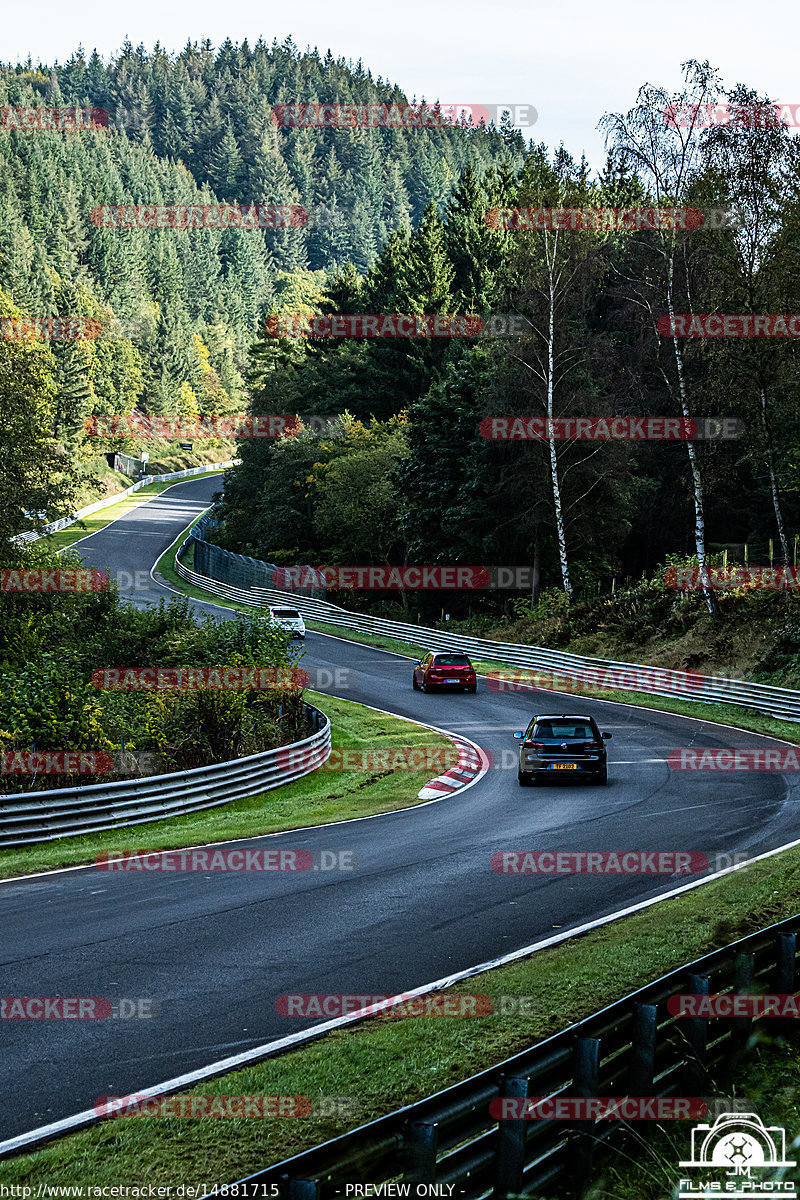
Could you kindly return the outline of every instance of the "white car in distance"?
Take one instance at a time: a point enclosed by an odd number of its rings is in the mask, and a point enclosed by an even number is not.
[[[304,638],[306,633],[303,617],[297,609],[286,607],[270,607],[269,611],[271,622],[290,632],[293,638]]]

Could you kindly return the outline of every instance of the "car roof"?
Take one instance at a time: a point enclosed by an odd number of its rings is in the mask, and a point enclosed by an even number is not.
[[[546,720],[563,719],[588,721],[592,721],[593,717],[583,714],[565,714],[536,714],[533,719],[536,720]]]
[[[458,649],[443,649],[439,650],[433,651],[428,652],[436,656],[442,654],[459,654],[465,657],[469,657],[464,650]]]

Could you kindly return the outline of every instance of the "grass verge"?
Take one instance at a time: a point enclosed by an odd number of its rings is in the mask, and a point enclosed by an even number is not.
[[[214,808],[129,827],[27,847],[0,849],[0,879],[94,861],[100,851],[119,848],[160,850],[231,840],[380,813],[420,803],[416,795],[432,775],[430,767],[425,770],[328,771],[322,768],[288,785]],[[330,716],[333,748],[418,747],[452,749],[452,742],[442,735],[401,718],[385,715],[353,702],[306,691],[306,700]]]
[[[92,1184],[105,1185],[227,1183],[485,1069],[691,959],[800,910],[800,849],[794,849],[619,921],[521,961],[475,977],[449,990],[456,993],[530,996],[529,1016],[493,1014],[484,1018],[382,1017],[330,1034],[315,1043],[193,1088],[193,1094],[231,1095],[250,1094],[349,1097],[357,1104],[358,1118],[310,1118],[289,1120],[200,1119],[118,1120],[70,1136],[41,1149],[0,1163],[0,1181],[9,1183]],[[641,1190],[613,1193],[614,1197],[642,1196]]]
[[[56,550],[61,550],[99,531],[134,508],[178,483],[185,481],[175,480],[167,482],[155,483],[147,485],[136,492],[124,497],[116,503],[89,515],[73,525],[49,535],[41,542]],[[223,473],[218,470],[211,470],[188,477],[186,481]]]

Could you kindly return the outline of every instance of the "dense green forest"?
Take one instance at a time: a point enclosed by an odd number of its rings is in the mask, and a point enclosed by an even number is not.
[[[531,145],[521,168],[467,168],[449,199],[428,207],[417,229],[395,231],[375,264],[363,275],[351,266],[334,274],[311,306],[315,312],[514,312],[525,318],[522,338],[350,340],[259,337],[250,378],[253,412],[330,413],[347,412],[347,436],[336,439],[313,433],[282,443],[242,442],[242,464],[227,482],[220,542],[277,563],[536,563],[542,583],[585,598],[681,554],[714,563],[727,550],[733,561],[792,563],[797,554],[798,357],[792,339],[685,339],[661,336],[657,322],[668,313],[790,313],[797,310],[799,173],[796,141],[784,125],[763,123],[672,128],[663,117],[670,104],[699,105],[719,98],[721,85],[708,64],[689,63],[681,97],[644,87],[630,113],[606,118],[610,154],[604,171],[595,178],[562,147],[555,155]],[[742,421],[745,436],[729,441],[490,441],[480,435],[481,420],[500,413],[533,416],[729,416]],[[503,232],[485,218],[493,207],[603,208],[654,204],[726,209],[736,217],[729,225],[716,218],[691,231],[566,230]],[[724,97],[743,111],[767,102],[740,86]],[[447,597],[447,607],[464,615],[475,596]],[[441,606],[441,597],[419,600],[428,616]]]
[[[406,97],[358,65],[297,50],[290,41],[281,46],[190,44],[177,56],[128,45],[108,64],[79,50],[63,65],[28,64],[0,68],[0,316],[43,319],[64,314],[99,320],[105,333],[98,339],[27,345],[52,390],[50,429],[78,482],[90,474],[99,447],[82,436],[85,417],[94,413],[196,414],[243,411],[249,348],[261,317],[298,274],[321,286],[328,270],[351,262],[366,270],[393,229],[418,222],[427,203],[448,197],[468,163],[487,166],[509,157],[521,163],[525,146],[518,132],[481,128],[327,130],[281,129],[271,120],[272,106],[293,97],[392,102]],[[93,225],[92,210],[108,204],[208,204],[216,201],[303,206],[310,215],[302,228],[262,230],[115,230]],[[107,115],[108,125],[79,131],[17,128],[13,114],[31,106],[96,109]],[[83,491],[69,486],[62,470],[56,488],[43,500],[38,484],[26,508],[61,516]],[[100,445],[137,453],[135,442]],[[14,359],[19,348],[3,343],[0,349]]]
[[[724,549],[754,561],[794,562],[800,518],[794,477],[800,440],[797,344],[792,338],[672,338],[659,333],[659,319],[670,313],[790,313],[798,309],[798,152],[794,136],[780,123],[671,121],[664,114],[716,102],[763,108],[768,100],[741,84],[727,90],[709,64],[685,63],[685,88],[677,96],[646,84],[627,114],[607,115],[608,163],[595,175],[563,146],[553,153],[509,128],[282,128],[272,120],[272,106],[300,101],[397,103],[409,98],[358,64],[261,41],[253,46],[190,44],[178,55],[127,45],[109,64],[79,51],[65,65],[5,67],[0,78],[0,106],[75,104],[108,112],[108,127],[75,133],[0,128],[0,317],[82,316],[100,321],[104,335],[84,342],[0,341],[1,454],[8,464],[2,534],[5,542],[32,522],[22,508],[54,517],[69,509],[102,449],[157,450],[142,441],[103,442],[84,437],[84,418],[91,413],[343,415],[338,437],[308,429],[297,437],[239,442],[242,465],[228,476],[216,538],[232,549],[279,563],[477,563],[534,565],[541,582],[573,599],[657,568],[670,554],[711,561]],[[733,441],[491,441],[480,435],[482,419],[501,416],[734,416],[746,435]],[[295,313],[514,313],[526,331],[517,337],[336,339],[271,336],[267,315]],[[110,229],[91,223],[91,210],[102,205],[215,203],[302,205],[311,219],[302,227],[277,230]],[[486,215],[495,208],[595,208],[666,205],[733,210],[735,223],[694,228],[505,230]]]

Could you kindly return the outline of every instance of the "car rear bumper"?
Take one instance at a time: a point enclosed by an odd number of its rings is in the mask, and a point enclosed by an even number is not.
[[[471,688],[476,686],[476,679],[472,678],[467,678],[457,683],[446,683],[435,680],[428,680],[428,688],[442,691],[453,690],[461,690],[468,687]]]
[[[538,759],[531,762],[520,761],[519,770],[524,773],[533,776],[553,778],[566,778],[590,775],[594,776],[603,774],[606,770],[606,759],[581,760],[577,759],[571,760],[577,764],[574,768],[562,766],[564,760],[546,760]]]

